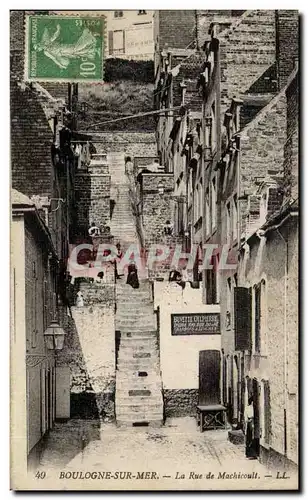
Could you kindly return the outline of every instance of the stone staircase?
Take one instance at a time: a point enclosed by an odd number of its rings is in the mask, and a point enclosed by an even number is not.
[[[118,354],[116,377],[116,399],[115,403],[117,424],[131,426],[160,426],[163,422],[163,409],[162,386],[160,371],[156,316],[153,310],[152,292],[149,281],[145,280],[140,283],[140,289],[134,289],[125,284],[117,284],[116,289],[117,308],[116,317],[116,329],[121,332]]]
[[[113,213],[111,219],[111,232],[114,237],[114,243],[120,242],[122,247],[123,248],[128,247],[130,243],[134,243],[137,242],[137,236],[134,218],[132,211],[131,202],[129,194],[129,181],[125,173],[125,158],[124,153],[108,153],[107,158],[111,176],[111,197],[115,202]]]

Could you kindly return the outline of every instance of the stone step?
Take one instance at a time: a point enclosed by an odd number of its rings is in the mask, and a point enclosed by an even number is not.
[[[145,371],[149,372],[154,373],[158,376],[160,375],[160,368],[159,364],[158,359],[154,360],[154,358],[140,358],[137,362],[137,360],[131,361],[133,360],[119,360],[118,363],[117,368],[120,377],[129,377],[132,372],[141,371]]]
[[[142,405],[116,405],[116,415],[120,418],[125,418],[130,415],[135,415],[138,417],[142,417],[140,416],[152,418],[154,414],[163,414],[163,404],[159,405],[149,405],[143,407]]]
[[[120,303],[118,304],[117,313],[117,317],[121,318],[122,316],[125,317],[130,313],[131,313],[130,317],[141,316],[152,316],[154,313],[153,308],[153,304],[144,305],[136,307],[134,306],[133,308],[129,306],[129,303]]]
[[[131,398],[135,396],[129,396],[129,391],[135,390],[145,390],[150,391],[151,395],[146,397],[163,397],[161,396],[162,390],[162,385],[157,382],[155,384],[153,383],[147,386],[145,385],[139,386],[141,385],[134,385],[132,384],[125,386],[121,383],[120,384],[116,383],[116,397],[123,398]]]
[[[127,423],[139,422],[162,421],[163,419],[163,411],[143,412],[138,412],[138,414],[134,414],[130,412],[121,412],[119,416],[116,408],[116,420],[120,422]]]
[[[147,408],[160,406],[163,405],[163,401],[161,393],[158,390],[156,394],[151,393],[151,396],[129,396],[128,392],[121,394],[117,394],[115,401],[117,407],[138,406],[143,406]]]
[[[158,356],[158,351],[156,346],[153,347],[149,346],[144,349],[137,350],[133,350],[130,348],[125,349],[121,349],[118,355],[118,364],[119,368],[123,364],[134,364],[142,360],[150,360],[154,363],[158,361],[159,357]]]
[[[128,309],[128,306],[123,307],[119,306],[118,310],[117,308],[116,318],[120,320],[134,320],[139,318],[144,320],[146,319],[150,321],[156,316],[154,313],[153,308],[149,307],[144,309],[140,307],[136,312],[135,308],[131,308],[131,310]]]
[[[133,332],[129,331],[130,330],[126,331],[120,330],[121,332],[121,339],[124,338],[130,339],[147,338],[157,338],[157,332],[156,330],[150,331],[143,331],[137,330]]]
[[[153,329],[155,329],[156,324],[155,320],[157,318],[153,318],[149,319],[140,317],[136,317],[135,319],[127,319],[129,318],[124,319],[116,318],[116,325],[119,326],[123,325],[127,328],[132,327],[132,328],[141,327],[145,327]]]
[[[156,419],[151,420],[147,419],[146,421],[143,419],[137,420],[136,418],[128,420],[126,419],[116,419],[116,425],[119,427],[136,427],[139,431],[142,429],[146,430],[148,428],[158,428],[162,427],[163,423],[163,418],[164,417],[160,416]]]
[[[134,297],[145,298],[150,297],[150,294],[152,294],[152,289],[151,291],[149,287],[146,288],[139,280],[139,288],[134,288],[130,285],[126,283],[121,283],[117,282],[116,287],[116,291],[117,297],[122,298],[127,298]]]
[[[141,297],[135,296],[130,297],[132,298],[126,297],[119,297],[117,294],[116,299],[119,307],[124,307],[122,308],[127,309],[130,305],[132,310],[140,308],[143,308],[151,305],[153,311],[153,300],[148,296]]]
[[[145,333],[149,331],[154,331],[152,330],[156,329],[156,324],[153,322],[152,324],[142,325],[134,325],[120,324],[122,325],[118,328],[117,329],[124,333],[128,333],[127,332],[134,334],[132,333],[143,332]]]
[[[161,383],[157,374],[153,374],[152,376],[148,375],[147,377],[140,377],[136,375],[130,379],[122,378],[120,374],[116,381],[116,391],[123,396],[127,395],[129,390],[136,390],[140,389],[149,390],[153,393],[162,389]]]
[[[116,407],[116,419],[119,419],[121,421],[134,422],[139,421],[151,421],[161,419],[163,418],[163,408],[156,408],[150,409],[146,411],[142,411],[140,407],[135,410],[128,408],[120,408],[118,412]]]
[[[132,352],[137,351],[143,351],[147,349],[151,348],[156,350],[158,346],[157,339],[153,338],[138,338],[134,339],[128,338],[122,338],[120,344],[120,350],[124,349],[126,351],[131,350]]]

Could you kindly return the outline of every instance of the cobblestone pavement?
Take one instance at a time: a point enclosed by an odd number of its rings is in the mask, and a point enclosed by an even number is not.
[[[97,489],[216,489],[238,489],[242,487],[256,489],[285,488],[285,482],[276,480],[276,471],[269,472],[258,460],[246,460],[243,445],[234,445],[227,440],[227,430],[213,430],[200,433],[194,418],[186,417],[167,420],[163,428],[118,428],[113,424],[102,424],[101,428],[96,422],[74,421],[59,425],[51,433],[40,462],[40,466],[60,469],[63,477],[74,483],[72,487],[77,488],[79,477],[71,480],[71,474],[99,471],[103,476]],[[84,482],[79,485],[85,486]],[[92,489],[94,484],[92,479]]]

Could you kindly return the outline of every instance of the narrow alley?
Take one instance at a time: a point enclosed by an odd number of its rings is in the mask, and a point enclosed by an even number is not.
[[[46,467],[58,472],[54,476],[58,478],[62,474],[71,479],[73,471],[84,474],[88,471],[105,473],[103,480],[93,481],[93,489],[99,483],[99,488],[120,489],[139,489],[193,489],[238,489],[239,481],[248,489],[282,488],[282,483],[276,479],[277,471],[269,471],[256,460],[250,461],[245,458],[244,446],[237,446],[227,441],[227,432],[222,430],[212,430],[200,435],[194,418],[185,417],[181,418],[168,419],[162,428],[145,428],[117,427],[112,424],[104,424],[99,428],[98,423],[87,421],[71,421],[63,426],[57,425],[48,438],[46,449],[39,464],[42,471]],[[78,478],[68,481],[73,488],[78,489]],[[122,474],[120,483],[112,480],[119,478],[119,470]],[[77,433],[81,438],[72,445]],[[81,441],[84,435],[85,442]]]
[[[295,10],[163,10],[69,11],[11,11],[11,340],[11,449],[12,489],[107,490],[297,490],[299,482],[299,271],[298,244],[299,186],[298,142],[299,100],[299,13]]]

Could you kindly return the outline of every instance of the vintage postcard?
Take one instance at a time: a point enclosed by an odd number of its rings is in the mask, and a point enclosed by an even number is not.
[[[297,10],[195,10],[33,11],[11,10],[10,14],[11,100],[11,489],[16,490],[119,490],[124,491],[239,490],[299,490],[298,212],[299,14]]]

